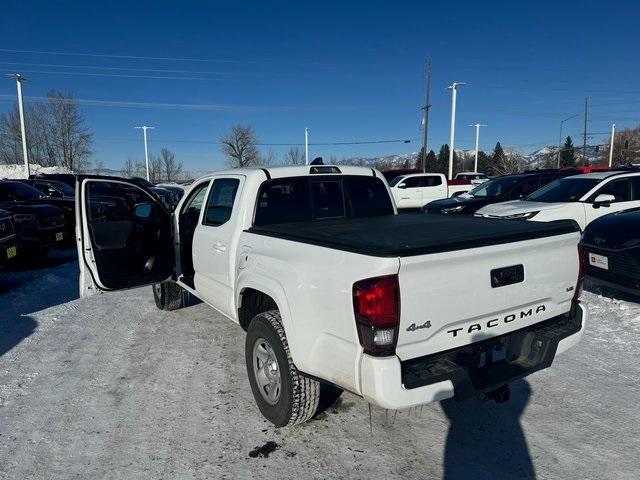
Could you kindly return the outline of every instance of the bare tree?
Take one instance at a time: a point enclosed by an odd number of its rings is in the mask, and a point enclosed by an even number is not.
[[[300,147],[295,147],[286,152],[284,156],[284,163],[288,165],[305,165],[305,157],[304,152]]]
[[[229,166],[233,168],[238,168],[261,165],[264,159],[261,158],[257,147],[258,141],[251,126],[234,125],[230,133],[224,135],[219,139],[222,146],[222,151],[226,158]]]
[[[100,160],[98,160],[95,165],[95,166],[94,170],[96,175],[100,175],[103,173],[104,169],[104,165],[102,161]]]
[[[27,149],[30,162],[45,166],[65,166],[72,170],[80,170],[86,165],[91,154],[92,135],[84,125],[84,120],[78,109],[72,95],[53,91],[48,94],[48,101],[27,104],[25,108],[25,126],[27,133]],[[0,161],[7,164],[16,163],[22,163],[22,138],[17,105],[8,112],[0,116]]]
[[[157,183],[162,181],[163,173],[163,164],[162,159],[158,156],[149,154],[149,180],[153,183]]]
[[[175,158],[175,154],[166,148],[162,148],[160,152],[160,158],[162,165],[164,175],[167,182],[175,181],[182,171],[183,166],[181,162],[177,161]]]
[[[131,158],[127,158],[126,162],[121,170],[122,175],[125,177],[130,177],[134,176],[136,169],[135,163],[134,162]]]
[[[91,148],[93,140],[93,135],[84,125],[84,119],[72,94],[50,90],[47,97],[52,119],[52,132],[58,156],[58,164],[66,167],[73,171],[82,169],[92,153]]]

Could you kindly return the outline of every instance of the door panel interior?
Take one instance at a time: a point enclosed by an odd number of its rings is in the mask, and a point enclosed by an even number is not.
[[[173,246],[171,216],[158,201],[147,192],[131,184],[98,180],[86,180],[85,185],[85,202],[83,209],[95,264],[95,269],[100,282],[106,289],[113,290],[138,286],[161,282],[171,276],[174,270],[174,251]],[[104,201],[98,193],[100,188],[92,188],[94,182],[106,183],[125,202],[116,206],[112,203]]]

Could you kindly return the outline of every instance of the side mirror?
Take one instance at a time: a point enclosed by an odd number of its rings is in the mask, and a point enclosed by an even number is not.
[[[140,203],[135,206],[134,213],[135,216],[140,219],[148,219],[151,215],[152,209],[152,205],[149,203]]]
[[[401,189],[405,189],[406,187],[407,186],[403,183],[401,183],[397,185],[397,188]]]
[[[609,205],[616,200],[615,196],[610,194],[600,194],[598,195],[597,195],[593,202],[593,208],[598,208],[601,206],[609,206]]]

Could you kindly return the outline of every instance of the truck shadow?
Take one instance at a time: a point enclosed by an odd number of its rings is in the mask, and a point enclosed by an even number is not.
[[[536,475],[523,429],[520,423],[520,418],[525,409],[531,394],[531,388],[526,380],[519,380],[511,384],[511,399],[506,403],[498,404],[494,402],[475,399],[460,401],[449,399],[441,402],[441,406],[450,422],[444,454],[444,478],[448,480],[469,479],[495,479],[504,478],[535,479]]]
[[[596,279],[592,279],[588,277],[584,284],[584,290],[594,294],[622,301],[634,303],[640,303],[640,295],[634,295],[631,293],[622,291],[610,286],[599,283]]]
[[[34,319],[29,316],[3,316],[0,322],[0,357],[17,345],[34,332],[38,324]]]

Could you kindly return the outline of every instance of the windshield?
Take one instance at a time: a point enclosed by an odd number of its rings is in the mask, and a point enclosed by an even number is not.
[[[394,178],[389,182],[389,186],[392,187],[399,183],[403,178],[404,180],[404,176],[398,176]]]
[[[33,200],[38,199],[43,197],[43,193],[27,184],[20,183],[16,182],[6,183],[3,187],[6,193],[10,193],[14,194],[17,199],[22,200]]]
[[[527,197],[525,200],[551,203],[562,202],[576,202],[599,183],[602,179],[590,178],[563,178],[550,183],[544,187],[537,190]]]
[[[147,180],[143,178],[139,177],[132,177],[128,180],[135,184],[144,188],[155,188],[155,185]]]
[[[53,182],[53,180],[51,183],[53,187],[60,191],[66,196],[75,196],[75,189],[63,182],[59,182],[57,181]]]
[[[499,196],[504,194],[515,184],[519,181],[521,177],[502,177],[491,180],[485,182],[471,190],[468,194],[475,197],[487,198]]]

